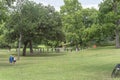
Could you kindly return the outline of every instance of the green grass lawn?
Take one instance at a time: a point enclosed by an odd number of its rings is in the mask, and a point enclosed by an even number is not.
[[[111,73],[113,69],[114,66],[118,63],[120,63],[120,49],[116,49],[113,47],[101,47],[103,48],[92,49],[82,50],[79,52],[58,53],[48,53],[50,54],[45,53],[38,55],[22,57],[20,57],[20,59],[15,65],[13,64],[9,64],[8,59],[9,55],[12,54],[16,54],[16,52],[9,52],[5,50],[0,50],[0,80],[120,80],[119,78],[113,79],[111,79]]]

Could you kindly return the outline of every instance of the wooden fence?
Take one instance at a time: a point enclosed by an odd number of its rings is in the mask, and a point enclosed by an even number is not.
[[[57,53],[62,52],[71,52],[75,50],[71,48],[36,48],[35,47],[34,52],[42,53],[46,53],[55,52]]]

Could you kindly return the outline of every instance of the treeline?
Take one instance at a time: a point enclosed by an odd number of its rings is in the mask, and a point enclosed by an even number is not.
[[[77,0],[64,0],[64,5],[62,6],[61,7],[59,12],[55,10],[56,9],[52,6],[48,5],[46,6],[41,3],[38,4],[32,1],[26,0],[1,0],[0,3],[0,47],[3,48],[10,46],[10,47],[14,47],[14,48],[19,46],[22,45],[23,50],[23,54],[25,57],[26,53],[26,48],[29,47],[30,49],[30,53],[33,54],[33,47],[42,44],[49,46],[52,48],[61,47],[65,46],[76,47],[76,50],[79,50],[79,47],[88,47],[95,44],[98,45],[104,45],[108,42],[115,41],[116,47],[116,49],[120,47],[119,39],[120,23],[120,4],[119,0],[105,0],[99,4],[99,10],[93,9],[95,8],[90,8],[84,9],[81,5],[81,3]],[[16,5],[13,3],[16,2]]]

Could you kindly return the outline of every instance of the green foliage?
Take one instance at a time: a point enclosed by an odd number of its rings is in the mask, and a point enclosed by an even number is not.
[[[8,9],[6,6],[6,4],[2,1],[0,1],[0,24],[2,24],[5,20],[6,22],[7,17]]]
[[[48,45],[54,47],[56,47],[61,46],[61,42],[65,42],[77,47],[78,45],[83,46],[88,46],[88,44],[100,44],[101,42],[114,40],[116,34],[113,32],[117,32],[114,30],[120,30],[120,20],[119,22],[120,16],[120,6],[119,0],[118,1],[110,0],[105,0],[98,6],[100,6],[99,10],[97,10],[93,8],[89,9],[90,8],[83,9],[81,5],[78,0],[64,0],[64,4],[61,8],[60,13],[55,11],[55,7],[48,5],[49,6],[45,6],[42,4],[37,4],[33,1],[25,0],[22,5],[21,7],[20,4],[19,4],[13,7],[12,8],[11,5],[15,0],[5,0],[0,1],[0,8],[1,12],[0,17],[0,36],[1,43],[7,44],[17,42],[19,38],[20,32],[22,35],[22,43],[26,42],[31,40],[35,45],[42,44]],[[10,7],[11,7],[10,11],[9,13],[8,11],[8,7]],[[1,39],[3,38],[4,40]]]
[[[15,0],[5,0],[8,6],[12,6],[10,5],[14,3],[13,2],[17,1]]]
[[[61,19],[59,13],[55,11],[54,7],[50,6],[51,5],[45,6],[42,4],[36,4],[35,2],[31,1],[25,1],[21,7],[21,11],[20,12],[15,10],[10,16],[10,17],[7,24],[6,25],[8,26],[6,26],[8,30],[10,30],[8,34],[9,35],[11,35],[11,37],[7,36],[12,40],[16,40],[14,41],[18,40],[19,36],[19,33],[22,33],[22,41],[23,43],[27,41],[31,40],[36,43],[39,44],[43,42],[43,43],[47,43],[44,41],[51,40],[56,41],[56,40],[60,41],[64,39],[63,38],[64,34],[62,34],[61,25]]]
[[[98,22],[98,11],[96,9],[92,8],[91,9],[87,8],[88,9],[82,9],[82,13],[81,11],[82,17],[82,21],[85,27],[87,28],[92,26],[92,24],[97,24]]]
[[[88,9],[82,9],[81,13],[82,17],[82,20],[83,24],[85,27],[82,31],[82,42],[84,45],[82,46],[90,46],[91,43],[92,45],[97,43],[97,41],[101,39],[102,29],[98,22],[98,11],[96,9],[92,8],[91,9],[87,8]]]
[[[1,48],[8,46],[9,45],[6,41],[6,36],[5,38],[4,32],[8,32],[5,30],[5,22],[7,21],[8,17],[9,13],[8,15],[9,11],[6,3],[6,1],[2,0],[0,0],[0,47],[3,47]]]
[[[119,8],[120,10],[120,4],[119,0],[105,0],[98,6],[100,6],[99,11],[99,24],[103,26],[104,26],[106,31],[104,32],[106,32],[105,35],[107,34],[108,35],[109,33],[109,37],[113,37],[116,36],[115,40],[116,38],[116,47],[119,47],[119,34],[120,26],[119,28],[120,22],[119,21],[120,17],[120,13]],[[111,34],[112,31],[112,36]]]
[[[71,14],[75,13],[77,11],[81,10],[82,8],[81,4],[77,1],[79,0],[64,0],[64,3],[65,5],[61,7],[61,11],[59,11],[63,14],[61,15]]]
[[[80,46],[87,46],[88,43],[92,41],[92,42],[96,43],[102,38],[103,40],[103,35],[100,34],[104,34],[103,33],[102,29],[98,22],[98,15],[99,11],[97,11],[97,10],[93,8],[89,9],[90,8],[84,9],[82,9],[82,7],[80,3],[76,0],[75,1],[73,0],[64,0],[65,5],[62,6],[60,11],[62,16],[63,29],[66,35],[66,41],[71,43],[77,46],[78,45],[80,44]],[[76,5],[78,6],[75,6]]]
[[[82,8],[80,2],[79,4],[78,0],[64,0],[65,5],[62,6],[60,12],[61,12],[63,27],[63,29],[66,35],[67,42],[71,42],[75,44],[76,45],[78,45],[79,41],[81,41],[81,35],[83,27],[84,27],[82,22],[81,11]]]
[[[114,6],[115,2],[112,1],[114,0],[106,0],[99,5],[100,6],[99,13],[100,11],[99,15],[99,19],[101,24],[105,24],[103,23],[107,24],[105,23],[109,24],[107,23],[112,24],[114,24],[113,28],[114,27],[117,25],[117,21],[120,17],[119,7],[120,7],[119,3],[116,4],[117,9],[118,9],[116,13],[114,7],[115,9],[115,4]],[[109,29],[109,28],[108,27],[108,29]]]

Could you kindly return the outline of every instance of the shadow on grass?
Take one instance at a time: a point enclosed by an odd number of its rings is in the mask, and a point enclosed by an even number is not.
[[[104,46],[106,47],[102,47],[92,48],[89,50],[96,50],[107,49],[120,49],[120,48],[116,48],[113,46]]]
[[[49,57],[62,56],[67,54],[65,53],[41,53],[39,54],[36,53],[32,54],[28,54],[25,56],[23,57]]]
[[[9,63],[5,62],[4,63],[0,63],[0,67],[2,68],[9,67],[14,66],[14,64],[11,64],[8,62]],[[5,67],[3,67],[3,66],[4,66]]]

